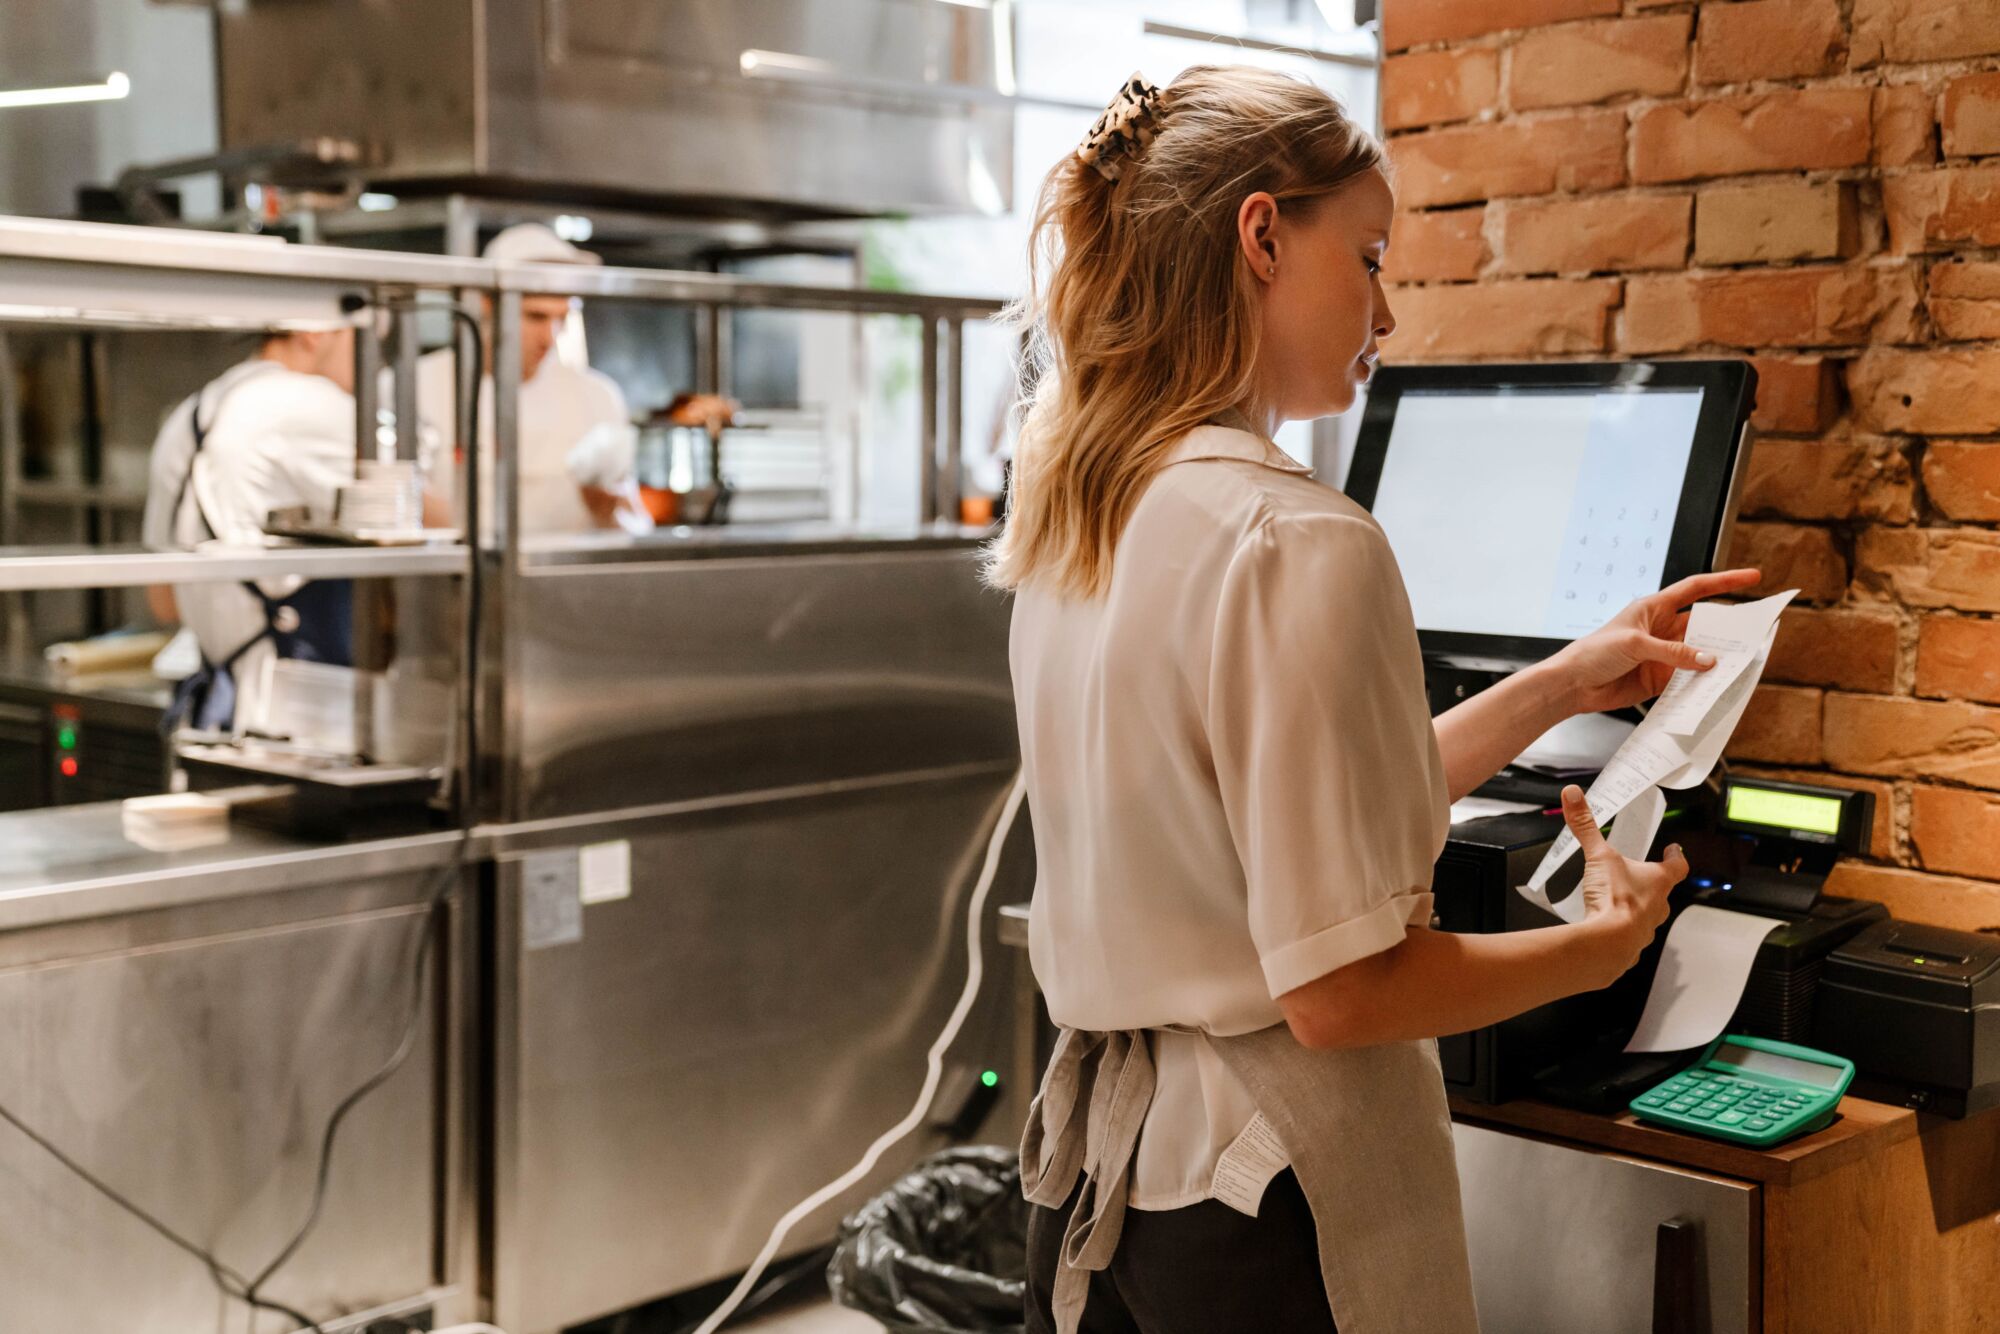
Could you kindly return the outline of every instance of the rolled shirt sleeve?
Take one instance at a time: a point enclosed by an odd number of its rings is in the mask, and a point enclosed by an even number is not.
[[[1242,538],[1225,576],[1218,605],[1208,687],[1209,734],[1221,801],[1245,874],[1249,929],[1273,998],[1402,941],[1409,923],[1429,918],[1431,870],[1449,826],[1442,767],[1423,689],[1421,657],[1406,594],[1385,536],[1367,518],[1337,514],[1268,515]]]
[[[329,384],[339,398],[323,394],[317,402],[289,411],[259,436],[257,447],[281,481],[271,486],[272,495],[307,505],[316,515],[333,516],[338,488],[354,480],[356,471],[355,423],[352,401]]]

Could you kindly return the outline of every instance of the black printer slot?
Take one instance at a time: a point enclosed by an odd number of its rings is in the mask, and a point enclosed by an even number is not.
[[[1908,959],[1913,963],[1920,965],[1930,963],[1961,965],[1968,962],[1968,956],[1935,950],[1918,950],[1893,941],[1882,944],[1880,948],[1883,953],[1894,954]]]

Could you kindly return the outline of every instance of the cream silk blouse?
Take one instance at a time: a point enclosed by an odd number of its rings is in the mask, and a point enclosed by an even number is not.
[[[1055,1023],[1083,1030],[1152,1029],[1158,1086],[1140,1132],[1128,1204],[1166,1210],[1211,1198],[1216,1161],[1255,1119],[1258,1107],[1198,1034],[1239,1035],[1283,1022],[1275,997],[1403,940],[1408,926],[1429,920],[1431,869],[1449,831],[1447,796],[1409,604],[1387,541],[1370,515],[1257,434],[1209,424],[1180,439],[1136,506],[1118,548],[1109,592],[1083,601],[1024,585],[1012,613],[1011,663],[1039,870],[1030,923],[1032,965]]]

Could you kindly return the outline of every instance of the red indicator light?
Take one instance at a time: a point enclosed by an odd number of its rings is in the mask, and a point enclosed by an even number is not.
[[[78,761],[73,757],[65,756],[60,763],[60,769],[63,776],[72,778],[78,775],[79,768]]]

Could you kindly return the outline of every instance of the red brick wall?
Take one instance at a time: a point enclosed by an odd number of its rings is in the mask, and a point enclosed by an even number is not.
[[[1762,378],[1737,560],[1765,568],[1769,586],[1803,590],[1731,753],[1740,768],[1872,789],[1880,811],[1870,857],[1841,866],[1835,890],[1885,899],[1899,915],[1965,928],[2000,928],[2000,0],[1385,0],[1381,114],[1397,170],[1399,210],[1388,261],[1400,331],[1384,347],[1394,361],[1743,354]]]

